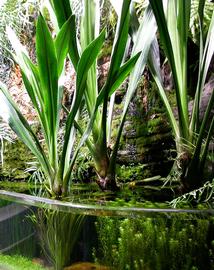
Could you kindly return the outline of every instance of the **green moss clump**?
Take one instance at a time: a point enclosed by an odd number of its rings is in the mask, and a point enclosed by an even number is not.
[[[24,192],[28,191],[27,192],[31,189],[34,189],[35,188],[35,184],[33,183],[21,181],[15,181],[17,182],[11,181],[0,181],[0,189],[4,189],[16,192]],[[39,186],[41,185],[37,184],[37,188],[41,187]]]
[[[0,254],[0,269],[17,270],[47,270],[47,268],[45,268],[39,264],[37,263],[35,263],[29,259],[24,257],[15,255],[15,256],[4,255]]]
[[[27,163],[33,160],[33,156],[29,149],[19,140],[18,139],[13,142],[14,143],[7,142],[5,143],[4,152],[4,161],[3,165],[0,170],[0,175],[5,178],[20,179],[24,179],[30,176],[29,175],[25,170],[29,167]]]
[[[143,164],[132,164],[130,165],[123,165],[117,166],[117,176],[118,180],[120,183],[124,183],[136,180],[141,180],[147,177],[145,167],[147,166]]]

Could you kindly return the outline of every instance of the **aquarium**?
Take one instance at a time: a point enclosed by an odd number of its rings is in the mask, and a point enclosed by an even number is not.
[[[107,202],[99,198],[95,204],[91,199],[87,205],[85,198],[83,203],[77,202],[75,198],[65,201],[59,201],[40,197],[2,190],[0,194],[0,261],[1,269],[77,269],[112,269],[119,270],[170,269],[214,269],[213,263],[214,257],[214,211],[210,209],[182,209],[158,208],[156,203],[153,208],[134,206],[122,206]],[[81,199],[78,193],[79,200]]]

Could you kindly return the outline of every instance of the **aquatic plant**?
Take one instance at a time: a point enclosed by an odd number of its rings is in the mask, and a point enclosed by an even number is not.
[[[187,71],[188,69],[188,63],[187,59],[188,53],[188,45],[187,47],[190,17],[191,1],[179,1],[175,0],[171,1],[156,1],[150,0],[151,5],[157,22],[160,39],[163,49],[171,67],[171,71],[173,76],[176,98],[178,114],[178,122],[176,119],[164,89],[161,77],[160,68],[160,61],[158,43],[153,43],[153,50],[151,50],[150,64],[150,70],[158,87],[159,91],[168,113],[175,136],[178,159],[177,164],[179,166],[173,169],[181,171],[181,188],[183,192],[198,188],[202,183],[206,159],[207,157],[209,144],[214,130],[214,117],[212,113],[214,102],[214,91],[212,92],[205,112],[201,120],[199,114],[201,106],[203,90],[205,85],[206,80],[208,80],[208,71],[213,56],[214,48],[214,13],[212,10],[212,15],[205,43],[203,37],[204,7],[206,1],[199,1],[198,8],[200,31],[199,62],[199,68],[198,77],[193,79],[198,82],[195,91],[193,108],[189,116],[188,103],[189,98],[187,89],[188,81]]]
[[[160,270],[175,269],[211,269],[213,249],[206,245],[210,226],[214,226],[211,221],[184,214],[179,214],[179,217],[173,216],[164,218],[158,217],[153,218],[146,217],[140,218],[124,219],[108,217],[99,217],[96,226],[99,240],[98,245],[99,248],[94,250],[95,261],[97,261],[115,269],[122,270],[128,270],[155,269]],[[212,239],[210,239],[209,245]],[[205,261],[207,264],[205,267]]]
[[[71,152],[73,151],[73,140],[71,131],[74,124],[76,115],[80,106],[85,88],[86,78],[87,72],[99,53],[105,38],[104,31],[86,48],[80,58],[75,48],[76,41],[75,28],[75,17],[71,16],[63,25],[55,39],[53,39],[44,18],[40,15],[37,22],[36,37],[36,48],[37,64],[34,64],[29,58],[28,54],[19,41],[10,27],[8,30],[8,35],[15,51],[14,58],[16,62],[20,65],[23,81],[26,89],[34,107],[37,112],[39,121],[42,128],[44,142],[41,142],[11,97],[5,85],[0,83],[1,93],[0,97],[2,106],[0,112],[3,118],[10,126],[36,157],[45,175],[47,182],[47,188],[52,195],[60,196],[63,193],[67,193],[68,184],[75,159],[77,155],[75,153],[70,161]],[[76,93],[73,99],[71,109],[67,116],[66,127],[64,138],[64,150],[62,154],[58,153],[59,146],[57,137],[59,129],[60,115],[62,104],[63,87],[60,81],[64,66],[64,62],[68,51],[74,47],[73,53],[71,56],[78,66],[77,70],[76,89]],[[70,27],[74,29],[74,32],[69,31]]]
[[[75,215],[75,214],[49,210],[39,209],[36,215],[32,219],[37,226],[39,231],[40,243],[44,254],[55,270],[62,270],[64,267],[69,265],[75,245],[80,233],[85,220],[85,216],[81,215]]]
[[[28,269],[35,270],[46,270],[48,269],[44,267],[38,263],[34,262],[31,260],[22,256],[14,255],[15,256],[10,255],[6,255],[0,254],[0,267],[1,269],[22,270],[30,270]]]
[[[134,94],[140,77],[145,66],[149,49],[155,34],[155,30],[154,19],[150,8],[145,12],[145,16],[137,32],[133,32],[131,36],[134,46],[130,48],[130,39],[128,33],[130,24],[139,26],[139,22],[134,14],[135,10],[130,13],[130,8],[131,0],[126,1],[111,1],[118,15],[118,21],[113,45],[113,49],[111,54],[110,65],[105,83],[100,89],[98,85],[97,63],[94,62],[87,75],[86,91],[84,93],[85,102],[90,121],[84,134],[80,126],[75,125],[79,132],[83,134],[83,138],[92,131],[92,136],[86,139],[86,144],[94,161],[94,165],[98,176],[97,182],[102,189],[117,189],[115,178],[116,164],[116,159],[123,127],[129,104]],[[99,34],[100,28],[100,1],[91,1],[85,0],[83,3],[83,15],[81,19],[80,36],[80,46],[82,50]],[[127,77],[130,73],[128,89],[125,97],[123,111],[120,124],[116,133],[116,139],[114,144],[111,136],[112,126],[112,118],[114,107],[115,91],[123,82]],[[59,28],[71,13],[69,1],[62,5],[58,1],[50,0],[51,5],[57,19]],[[131,50],[131,57],[125,62],[128,56],[129,58],[128,50]],[[72,63],[76,70],[76,62],[71,59]]]
[[[198,44],[200,43],[200,29],[198,8],[200,0],[192,0],[191,5],[190,23],[190,27],[191,37],[194,42]],[[204,7],[204,17],[203,26],[202,24],[204,36],[205,38],[208,31],[211,19],[212,19],[212,16],[214,5],[213,1],[205,0]]]
[[[195,203],[199,204],[200,203],[213,203],[214,195],[214,179],[211,181],[207,181],[203,186],[199,188],[184,194],[170,201],[170,205],[174,208],[176,208],[183,204],[188,203],[188,204]]]

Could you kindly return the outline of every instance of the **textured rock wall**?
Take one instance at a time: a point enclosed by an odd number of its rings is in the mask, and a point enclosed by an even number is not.
[[[142,177],[148,177],[159,174],[164,176],[167,175],[172,164],[172,157],[174,154],[174,142],[170,125],[164,108],[155,88],[151,85],[149,90],[143,86],[139,88],[133,100],[130,104],[121,140],[118,156],[118,163],[128,165],[140,166],[142,173]],[[115,127],[118,126],[118,123],[122,109],[122,103],[116,106],[114,121]],[[137,168],[138,174],[140,173]]]

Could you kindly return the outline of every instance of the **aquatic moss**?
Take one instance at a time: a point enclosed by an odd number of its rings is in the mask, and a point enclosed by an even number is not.
[[[27,258],[20,256],[15,255],[15,256],[4,255],[0,254],[0,269],[17,270],[47,270],[47,268],[45,268],[37,263]]]

